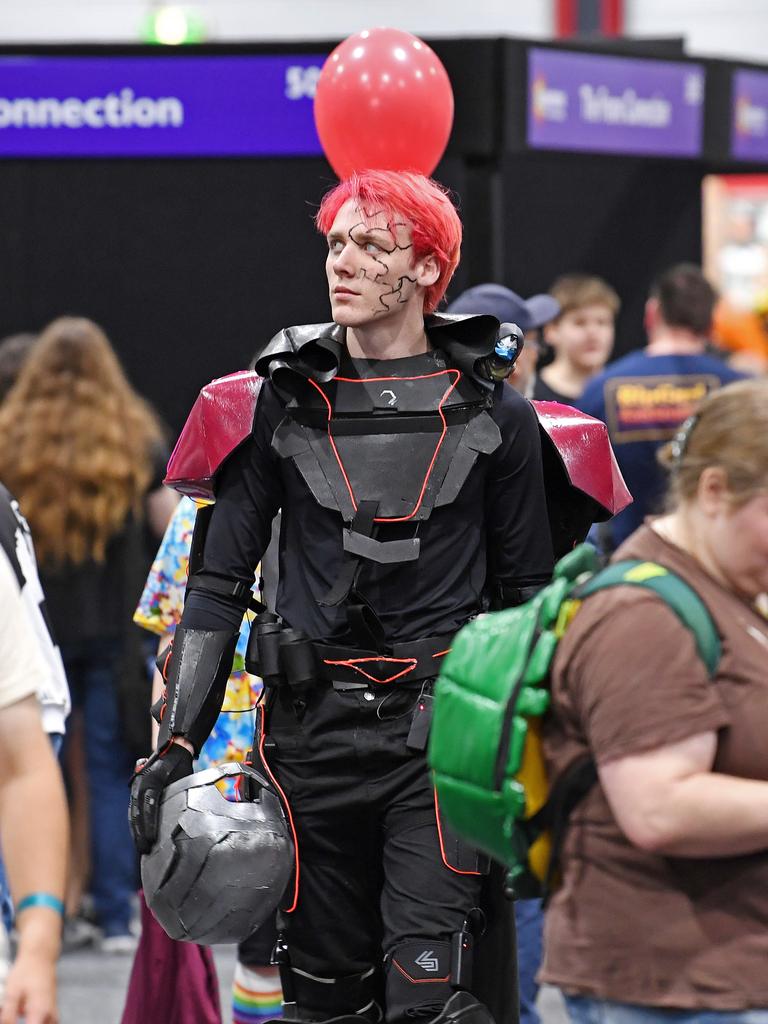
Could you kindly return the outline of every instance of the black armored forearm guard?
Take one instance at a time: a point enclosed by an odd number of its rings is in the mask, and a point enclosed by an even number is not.
[[[238,633],[225,630],[209,631],[178,626],[174,635],[172,651],[167,661],[165,706],[160,721],[158,749],[162,749],[174,735],[183,737],[192,744],[197,755],[210,733],[221,710],[238,640]]]

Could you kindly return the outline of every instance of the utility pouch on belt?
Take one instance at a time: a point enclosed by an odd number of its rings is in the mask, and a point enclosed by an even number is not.
[[[277,687],[284,681],[280,656],[280,636],[284,627],[279,617],[271,612],[263,612],[256,617],[251,627],[245,658],[245,669],[251,674],[261,676],[265,687]]]
[[[300,631],[288,628],[276,614],[264,612],[257,616],[252,625],[245,658],[245,667],[249,673],[261,676],[267,688],[287,686],[299,696],[319,682],[385,685],[402,681],[414,682],[434,678],[439,670],[440,661],[450,650],[452,634],[389,645],[382,650],[369,650],[318,642],[309,638]],[[425,722],[428,727],[428,714]]]
[[[280,652],[285,679],[290,689],[299,693],[304,692],[315,683],[317,676],[317,664],[312,641],[300,631],[291,629],[283,629],[280,638]]]
[[[287,628],[278,616],[270,612],[264,612],[257,616],[252,626],[246,653],[245,666],[248,672],[261,676],[266,687],[288,686],[299,697],[315,684],[318,676],[318,667],[313,642],[300,631]]]

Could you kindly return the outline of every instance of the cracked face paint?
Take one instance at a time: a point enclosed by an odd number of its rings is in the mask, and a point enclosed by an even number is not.
[[[409,225],[381,210],[365,210],[354,200],[348,200],[340,209],[327,236],[328,248],[326,267],[333,318],[339,324],[350,327],[360,326],[401,315],[415,303],[421,309],[423,302],[423,289],[419,287],[420,266],[413,258],[413,245]]]

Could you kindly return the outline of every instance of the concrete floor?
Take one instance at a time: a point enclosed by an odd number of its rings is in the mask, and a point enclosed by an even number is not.
[[[91,948],[64,955],[58,965],[60,1024],[120,1024],[128,980],[133,960],[133,956],[107,956]],[[235,959],[235,947],[219,947],[215,951],[223,1007],[222,1024],[231,1024],[230,995]],[[165,1024],[161,1021],[147,1020],[144,1024]]]
[[[59,990],[60,1024],[120,1024],[126,988],[133,960],[132,956],[108,956],[91,949],[65,955],[59,965]],[[234,968],[234,947],[218,947],[215,951],[223,1007],[222,1024],[231,1024],[229,996]],[[542,1024],[568,1024],[558,993],[554,990],[544,988],[539,996],[539,1007]],[[165,1024],[161,1021],[147,1020],[144,1024]]]

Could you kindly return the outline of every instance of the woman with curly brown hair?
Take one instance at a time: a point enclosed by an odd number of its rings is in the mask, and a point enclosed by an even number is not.
[[[144,530],[160,536],[176,499],[161,487],[165,449],[161,425],[149,406],[133,391],[104,332],[89,319],[62,317],[52,322],[38,338],[0,410],[0,478],[15,495],[32,529],[48,611],[62,652],[72,693],[74,725],[67,743],[82,735],[91,835],[91,890],[105,950],[117,952],[130,948],[129,921],[137,867],[127,825],[127,784],[133,761],[124,739],[118,685],[128,651],[131,614],[142,586],[145,567]]]

